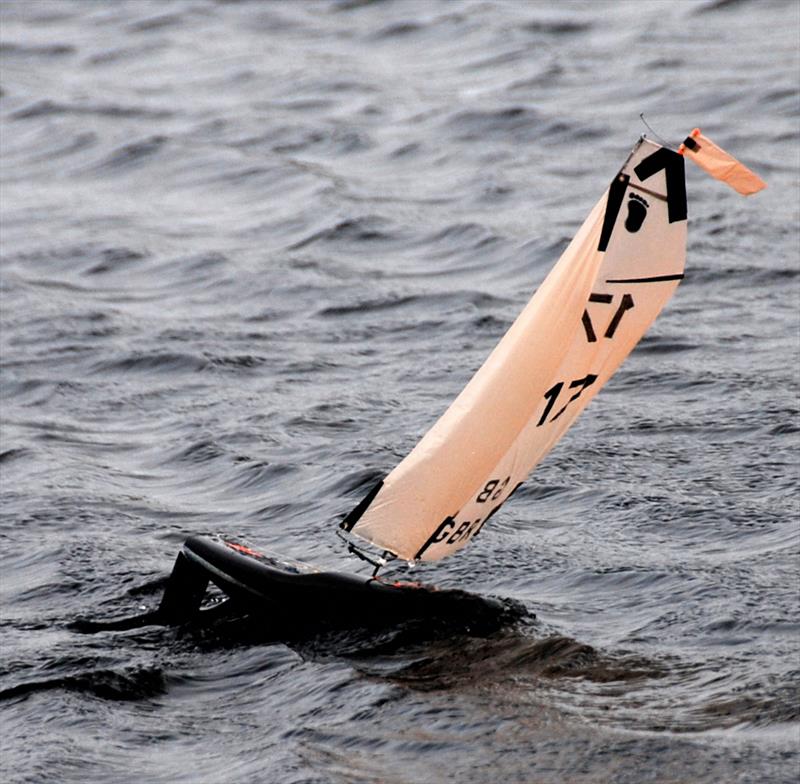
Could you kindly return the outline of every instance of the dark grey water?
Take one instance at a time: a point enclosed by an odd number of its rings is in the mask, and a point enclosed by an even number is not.
[[[2,198],[2,649],[0,656],[3,779],[10,782],[790,782],[800,770],[798,467],[800,8],[796,2],[435,2],[77,2],[5,0],[0,6]],[[746,201],[691,168],[688,277],[650,334],[573,430],[479,539],[455,558],[416,571],[424,580],[521,601],[530,616],[494,635],[414,635],[389,641],[356,634],[290,646],[221,632],[185,634],[159,628],[83,637],[66,626],[76,616],[127,613],[152,604],[186,534],[223,529],[285,554],[335,568],[356,569],[333,535],[334,524],[437,418],[502,334],[607,184],[641,131],[640,112],[673,144],[697,124],[769,181],[769,190]]]

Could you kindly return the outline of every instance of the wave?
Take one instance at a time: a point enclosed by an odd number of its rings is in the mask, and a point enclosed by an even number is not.
[[[133,667],[118,671],[107,669],[90,670],[80,673],[47,679],[28,681],[0,690],[0,701],[7,701],[23,699],[37,693],[59,690],[84,694],[100,699],[114,701],[135,701],[151,699],[167,692],[167,677],[160,668],[139,668]]]

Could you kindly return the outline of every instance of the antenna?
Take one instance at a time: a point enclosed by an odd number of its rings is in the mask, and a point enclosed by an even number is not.
[[[639,114],[639,116],[641,121],[652,134],[658,140],[666,147],[671,148],[671,145],[666,141],[657,133],[653,129],[646,120],[643,112]]]

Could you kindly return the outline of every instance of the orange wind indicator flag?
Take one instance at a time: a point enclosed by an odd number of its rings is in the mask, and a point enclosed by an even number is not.
[[[725,183],[742,195],[751,195],[766,187],[766,183],[752,171],[701,133],[700,129],[695,128],[680,146],[678,152],[688,158],[713,177]]]

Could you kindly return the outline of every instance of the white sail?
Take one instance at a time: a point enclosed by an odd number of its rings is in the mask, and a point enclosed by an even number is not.
[[[686,198],[682,155],[643,138],[635,147],[628,160],[521,314],[459,396],[411,452],[345,520],[341,527],[405,560],[436,560],[454,552],[469,542],[538,463],[548,453],[645,333],[683,277],[686,239]]]

